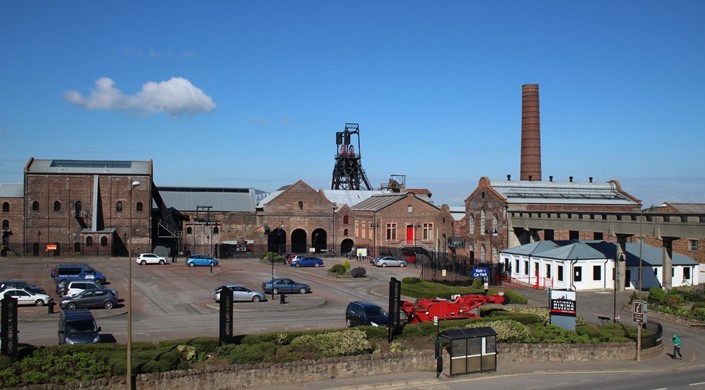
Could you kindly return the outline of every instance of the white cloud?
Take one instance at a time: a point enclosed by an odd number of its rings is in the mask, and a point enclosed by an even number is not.
[[[152,113],[167,112],[173,115],[190,114],[213,111],[216,107],[211,97],[207,95],[200,89],[194,86],[189,80],[178,77],[174,77],[166,81],[158,82],[148,82],[143,85],[141,91],[134,95],[124,95],[120,90],[116,88],[113,80],[104,76],[96,81],[96,86],[89,95],[84,97],[81,93],[73,90],[65,92],[64,98],[70,102],[92,110],[135,110]]]

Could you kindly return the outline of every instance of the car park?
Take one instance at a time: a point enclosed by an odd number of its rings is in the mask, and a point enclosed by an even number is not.
[[[381,257],[376,260],[374,265],[380,267],[404,267],[406,266],[406,262],[397,258],[389,256],[383,256],[385,257]]]
[[[11,288],[22,289],[32,292],[40,294],[46,294],[46,290],[42,287],[34,284],[32,284],[23,280],[4,280],[0,282],[0,293],[6,290]]]
[[[323,260],[315,257],[306,256],[304,257],[300,257],[296,258],[291,261],[290,266],[299,267],[323,267],[324,265]]]
[[[262,288],[266,295],[270,293],[277,294],[283,293],[287,294],[294,293],[306,294],[311,292],[311,289],[309,285],[302,283],[298,283],[291,279],[287,278],[275,278],[262,283]]]
[[[111,309],[117,305],[117,299],[110,291],[103,289],[104,290],[94,289],[88,289],[90,290],[85,290],[74,296],[69,297],[65,297],[61,300],[60,305],[62,309],[71,310],[93,308],[100,308]]]
[[[60,316],[58,330],[58,336],[59,344],[87,344],[100,342],[100,333],[101,329],[97,324],[91,312],[87,310],[77,310],[75,311],[61,311]]]
[[[103,290],[107,290],[113,294],[117,300],[118,298],[118,291],[90,281],[71,281],[69,282],[59,283],[57,286],[57,294],[62,297],[65,296],[71,297],[77,295],[83,291],[93,289]]]
[[[62,264],[56,266],[51,272],[51,277],[58,282],[76,280],[91,280],[99,284],[104,284],[107,280],[106,276],[93,268],[87,264]]]
[[[186,263],[189,267],[200,266],[218,266],[218,261],[214,258],[210,256],[203,254],[196,254],[188,256]]]
[[[49,295],[35,292],[23,289],[15,288],[10,288],[3,291],[2,295],[4,296],[8,295],[12,297],[17,299],[17,305],[28,305],[43,306],[50,303],[52,299]]]
[[[265,294],[263,292],[252,290],[244,286],[237,284],[227,284],[223,285],[229,288],[233,291],[233,301],[245,301],[258,302],[266,300]],[[213,290],[213,297],[216,302],[220,301],[220,293],[223,286],[222,285]]]
[[[162,265],[166,264],[166,260],[165,258],[153,253],[142,253],[137,257],[136,262],[137,263],[141,265],[152,264],[157,264]]]
[[[380,306],[370,302],[354,301],[348,304],[345,315],[346,325],[350,327],[362,325],[383,326],[388,324],[388,313]]]

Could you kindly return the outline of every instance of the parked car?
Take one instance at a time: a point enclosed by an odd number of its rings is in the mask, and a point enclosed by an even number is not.
[[[389,256],[385,256],[380,258],[375,261],[375,265],[379,267],[386,267],[390,266],[395,267],[404,267],[406,266],[406,262],[397,258]]]
[[[23,289],[32,292],[40,294],[46,294],[46,290],[42,287],[37,285],[32,284],[23,280],[4,280],[0,282],[0,294],[7,289],[14,288],[19,289]]]
[[[58,330],[58,336],[59,344],[77,344],[96,343],[100,342],[100,334],[101,328],[97,326],[94,318],[91,312],[87,310],[78,310],[74,311],[61,311]]]
[[[294,258],[289,265],[297,267],[323,267],[324,265],[323,260],[319,258],[307,256],[303,257]]]
[[[91,280],[99,284],[104,284],[107,280],[106,276],[93,268],[87,264],[62,264],[56,266],[51,272],[51,277],[57,281],[57,283],[62,281],[81,280]]]
[[[266,300],[265,294],[263,292],[252,290],[248,288],[241,285],[235,284],[226,284],[225,286],[233,290],[233,301],[247,301],[258,302]],[[220,294],[222,287],[221,285],[213,290],[213,297],[216,302],[220,301]]]
[[[60,305],[62,309],[72,310],[84,308],[100,308],[111,309],[117,305],[117,299],[110,291],[103,289],[104,290],[94,289],[89,289],[81,292],[75,296],[65,297],[61,300]]]
[[[186,264],[191,267],[198,266],[218,266],[218,261],[214,258],[210,256],[203,254],[193,254],[188,257]]]
[[[262,288],[266,295],[267,294],[272,293],[276,294],[285,293],[296,293],[305,294],[311,292],[310,286],[302,283],[298,283],[291,279],[285,278],[275,278],[262,283]]]
[[[361,325],[384,326],[388,324],[388,314],[385,309],[373,303],[358,301],[353,301],[348,304],[345,315],[346,325],[350,327]]]
[[[104,286],[91,281],[71,281],[57,284],[57,294],[62,297],[67,296],[69,297],[78,295],[80,293],[85,290],[95,289],[102,290],[107,290],[114,295],[117,300],[118,298],[118,291],[112,288],[108,288]]]
[[[153,253],[142,253],[137,257],[136,262],[137,263],[141,265],[152,264],[156,264],[163,265],[166,263],[166,259]]]
[[[49,303],[52,299],[49,295],[35,292],[23,289],[15,288],[9,288],[4,291],[1,295],[8,295],[17,299],[17,305],[28,305],[43,306]]]

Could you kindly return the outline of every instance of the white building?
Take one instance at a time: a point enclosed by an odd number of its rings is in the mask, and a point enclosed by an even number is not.
[[[617,244],[603,241],[574,241],[570,242],[552,241],[540,241],[508,249],[499,254],[508,274],[513,280],[540,288],[580,290],[615,289],[614,281],[615,259],[617,255]],[[639,288],[639,268],[643,270],[641,284],[643,290],[662,285],[663,272],[662,267],[663,249],[643,244],[633,243],[625,243],[626,266],[625,289],[635,289]],[[698,263],[686,256],[673,253],[672,264],[673,268],[672,287],[695,285],[699,283],[699,274]]]

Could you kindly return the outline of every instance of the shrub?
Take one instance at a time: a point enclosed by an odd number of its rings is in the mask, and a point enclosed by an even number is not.
[[[346,271],[346,272],[351,270],[351,266],[349,260],[345,259],[342,264],[344,267]]]
[[[497,333],[497,341],[506,342],[526,342],[530,339],[531,333],[531,328],[517,321],[506,319],[500,319],[502,320],[497,320],[485,322],[477,322],[469,324],[465,327],[470,328],[484,327],[489,326]]]
[[[365,277],[366,275],[366,271],[364,267],[357,267],[351,270],[351,274],[353,277],[354,278],[358,278]]]
[[[662,304],[664,304],[666,300],[666,294],[662,288],[658,287],[651,287],[653,288],[649,289],[649,294],[647,299],[649,303]]]
[[[315,346],[315,348],[322,356],[327,357],[345,356],[358,355],[364,353],[372,352],[373,348],[366,338],[366,332],[359,330],[348,330],[311,335],[304,335],[296,338],[289,344],[293,347],[302,345]]]
[[[341,275],[345,274],[347,270],[346,269],[344,265],[340,264],[335,264],[337,265],[332,266],[329,270],[330,273],[334,273],[340,275]]]
[[[483,279],[479,278],[474,278],[472,282],[471,287],[474,289],[479,289],[477,290],[483,289],[484,282]]]

